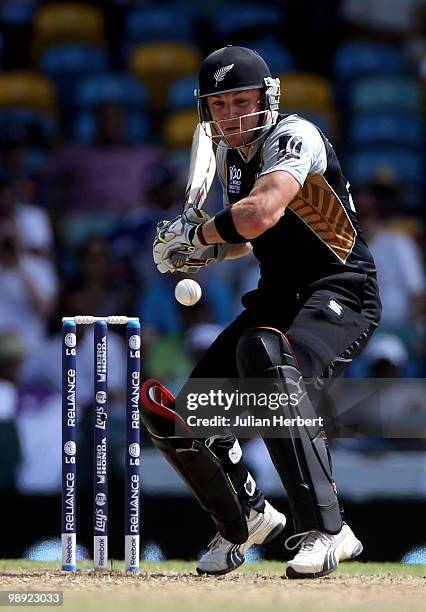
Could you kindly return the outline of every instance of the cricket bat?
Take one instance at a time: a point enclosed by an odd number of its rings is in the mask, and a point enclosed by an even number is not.
[[[191,149],[189,171],[187,184],[185,192],[184,211],[191,207],[198,210],[201,209],[207,197],[215,175],[216,169],[216,162],[212,139],[208,136],[212,134],[208,123],[204,128],[198,123],[193,136]],[[178,252],[171,255],[171,260],[176,268],[182,267],[188,261],[189,255]]]
[[[214,178],[216,170],[216,162],[215,155],[211,138],[211,131],[209,123],[203,127],[198,123],[193,136],[191,149],[190,162],[187,186],[186,185],[184,210],[190,207],[198,209],[202,208],[208,194]]]

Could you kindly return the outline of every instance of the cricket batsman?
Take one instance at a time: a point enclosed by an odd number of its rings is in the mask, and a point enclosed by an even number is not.
[[[154,243],[154,260],[160,273],[174,273],[178,264],[183,272],[192,272],[207,264],[254,253],[261,271],[258,287],[242,297],[243,310],[213,343],[191,373],[191,378],[276,378],[289,391],[295,384],[304,385],[304,380],[337,377],[366,344],[379,323],[381,311],[374,261],[363,237],[349,187],[331,143],[314,124],[297,115],[279,113],[280,83],[257,52],[242,47],[228,46],[212,52],[202,63],[196,95],[200,122],[215,143],[217,172],[223,188],[224,208],[211,219],[203,210],[191,208],[175,219],[159,224]],[[189,486],[204,509],[211,515],[219,530],[196,567],[199,574],[224,574],[241,566],[251,545],[266,543],[283,531],[287,518],[270,505],[244,465],[240,443],[231,433],[206,439],[175,437],[176,417],[173,396],[157,381],[146,381],[141,390],[140,414],[154,443]],[[337,496],[325,434],[320,427],[295,427],[286,437],[265,439],[267,450],[288,494],[295,534],[286,540],[287,549],[299,552],[287,563],[287,578],[314,578],[334,572],[339,562],[360,555],[363,546],[346,522]],[[313,412],[307,393],[297,409],[302,419]]]

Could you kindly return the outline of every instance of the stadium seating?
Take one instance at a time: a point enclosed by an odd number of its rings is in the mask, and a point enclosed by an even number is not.
[[[262,33],[266,32],[280,34],[283,28],[285,16],[282,9],[277,6],[271,6],[267,4],[233,4],[232,7],[228,6],[219,11],[215,20],[215,33],[217,38],[227,44],[232,40],[238,39],[243,40],[254,34],[256,38]]]
[[[35,10],[39,1],[40,0],[3,0],[0,5],[0,23],[10,25],[26,25],[30,24]]]
[[[0,109],[0,132],[4,133],[8,130],[14,130],[16,127],[24,130],[27,135],[29,140],[35,144],[42,146],[46,146],[52,143],[56,135],[56,131],[57,127],[56,122],[52,115],[37,109],[27,108],[18,108],[14,107],[12,108]]]
[[[103,12],[94,6],[83,3],[73,2],[58,3],[41,6],[36,15],[33,24],[33,52],[37,57],[44,48],[61,43],[72,42],[88,43],[94,45],[103,45],[105,41]]]
[[[356,114],[352,119],[350,126],[350,146],[363,147],[387,145],[393,145],[416,150],[420,152],[424,145],[424,123],[420,115],[414,114],[404,114],[396,112],[377,111]]]
[[[41,110],[48,113],[53,113],[56,105],[56,99],[54,89],[49,79],[36,72],[24,71],[11,71],[0,74],[0,107],[21,108],[32,108]]]
[[[169,92],[168,107],[172,110],[176,110],[184,108],[195,108],[196,100],[194,96],[194,90],[198,88],[198,74],[193,74],[191,75],[174,80],[170,85]]]
[[[337,81],[347,81],[365,76],[371,74],[382,73],[392,74],[404,72],[405,66],[403,53],[400,48],[386,44],[367,41],[350,40],[341,44],[336,51],[334,66],[334,76]]]
[[[167,116],[164,123],[163,142],[165,146],[171,149],[181,149],[192,146],[191,145],[194,130],[198,122],[198,114],[196,110],[180,110]]]
[[[106,52],[100,48],[85,44],[67,43],[50,47],[42,54],[39,65],[42,72],[46,74],[54,81],[58,99],[63,107],[68,108],[74,105],[75,89],[76,82],[82,77],[87,74],[94,74],[107,70],[108,64],[108,58]]]
[[[334,58],[334,75],[336,98],[344,116],[349,110],[352,102],[351,93],[351,85],[360,79],[368,77],[374,78],[389,75],[402,75],[406,67],[403,52],[400,48],[392,45],[372,41],[355,39],[344,42],[337,48]]]
[[[353,112],[380,110],[394,110],[404,112],[414,112],[423,113],[423,104],[421,86],[417,80],[407,76],[381,75],[362,79],[356,82],[351,89],[351,103]]]
[[[273,76],[283,73],[293,71],[295,68],[295,62],[291,53],[280,41],[273,38],[264,38],[246,42],[242,42],[241,44],[256,51],[264,58],[268,65]]]
[[[303,110],[310,110],[316,112],[329,112],[334,111],[332,87],[330,83],[323,77],[313,74],[299,72],[301,73],[285,73],[279,75],[281,83],[281,103],[283,108],[287,108]]]
[[[364,183],[374,175],[381,171],[388,171],[392,172],[404,182],[407,190],[407,194],[406,203],[408,208],[418,208],[422,201],[423,178],[424,172],[423,155],[415,152],[395,147],[385,147],[387,148],[365,149],[360,150],[349,157],[346,164],[348,178],[350,182],[356,185]]]
[[[397,175],[407,182],[417,183],[423,179],[422,157],[416,153],[398,148],[387,147],[387,148],[371,150],[363,150],[353,155],[350,161],[350,173],[353,181],[359,183],[365,181],[376,171],[384,168],[394,170]]]
[[[138,7],[128,11],[125,18],[124,33],[124,46],[127,51],[142,43],[163,41],[189,43],[195,43],[193,14],[181,6],[159,6],[151,5],[149,6]]]
[[[192,74],[199,69],[201,61],[201,53],[197,48],[187,45],[175,43],[148,43],[135,48],[130,56],[129,64],[132,74],[143,80],[148,85],[151,108],[156,110],[165,108],[167,104],[169,87],[170,83],[179,77]]]
[[[324,135],[335,143],[338,139],[339,134],[338,131],[339,123],[337,114],[333,112],[324,112],[302,111],[298,112],[298,109],[290,109],[284,108],[283,112],[287,114],[295,113],[314,124],[322,131]]]
[[[89,72],[96,72],[107,69],[107,55],[104,50],[84,44],[62,44],[51,47],[45,51],[40,60],[40,67],[43,72],[54,78],[62,76],[69,76],[80,75]]]
[[[83,78],[79,84],[76,97],[76,103],[79,108],[90,110],[104,102],[116,102],[121,104],[128,109],[144,107],[147,101],[147,93],[142,83],[125,73],[116,73],[112,72]]]
[[[150,127],[149,117],[141,111],[128,110],[125,114],[125,138],[127,143],[133,145],[145,142],[149,139]],[[86,144],[95,142],[97,135],[97,130],[96,115],[94,111],[87,110],[78,113],[74,120],[73,131],[73,140]]]

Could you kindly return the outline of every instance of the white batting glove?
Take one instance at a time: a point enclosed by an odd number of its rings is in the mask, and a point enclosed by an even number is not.
[[[187,259],[198,249],[202,248],[204,249],[208,248],[200,242],[196,234],[197,227],[208,220],[209,216],[204,211],[191,208],[181,215],[170,221],[163,221],[158,224],[155,238],[153,246],[153,258],[158,270],[163,273],[176,271],[176,267],[170,259],[171,255],[177,252],[182,253]]]
[[[167,260],[167,265],[172,265],[175,271],[178,271],[187,274],[187,273],[194,274],[204,267],[213,263],[222,261],[225,257],[230,245],[225,243],[205,246],[194,250],[190,255],[184,252],[178,251],[174,252]]]

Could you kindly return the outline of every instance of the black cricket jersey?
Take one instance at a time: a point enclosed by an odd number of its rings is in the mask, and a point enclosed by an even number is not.
[[[363,292],[366,279],[370,278],[375,286],[376,271],[373,259],[361,232],[357,215],[349,190],[349,184],[343,174],[335,152],[328,140],[315,125],[299,116],[294,115],[279,115],[277,122],[259,142],[253,144],[247,160],[239,150],[219,146],[217,152],[217,168],[224,192],[224,205],[228,206],[248,196],[259,176],[278,170],[288,171],[302,186],[276,225],[251,241],[254,254],[260,265],[259,290],[263,293],[301,292],[317,281],[324,281],[323,285],[333,286],[333,280],[358,295]]]

